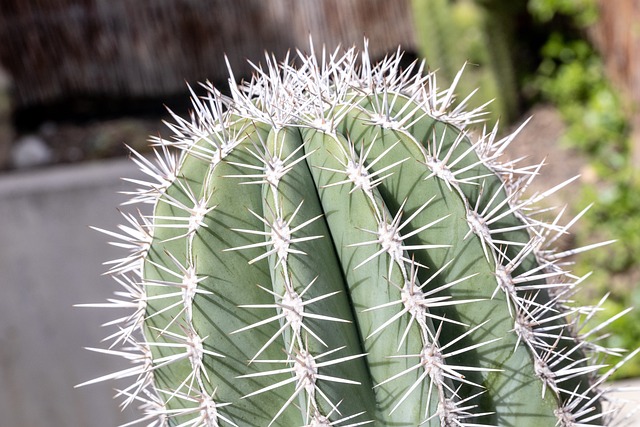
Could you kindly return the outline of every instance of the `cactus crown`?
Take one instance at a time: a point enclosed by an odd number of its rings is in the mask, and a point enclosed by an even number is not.
[[[554,246],[576,220],[560,225],[563,210],[548,222],[549,211],[536,206],[565,183],[543,193],[524,195],[542,165],[522,166],[501,157],[514,135],[498,140],[496,128],[476,134],[471,125],[482,122],[483,110],[465,111],[465,100],[454,106],[454,87],[439,92],[434,75],[419,61],[402,70],[400,51],[373,66],[366,51],[299,54],[299,67],[268,57],[251,81],[236,84],[231,73],[231,95],[226,97],[209,84],[206,98],[194,97],[190,121],[174,115],[175,141],[156,139],[155,160],[134,153],[134,160],[151,179],[131,194],[131,202],[153,205],[151,216],[124,214],[127,223],[117,232],[105,231],[130,253],[110,263],[110,272],[123,288],[116,298],[100,306],[132,308],[131,314],[114,322],[119,329],[108,338],[123,349],[99,351],[122,356],[134,366],[89,382],[130,377],[133,384],[117,393],[128,404],[142,405],[148,425],[201,426],[543,426],[604,425],[613,421],[613,413],[603,406],[607,394],[603,383],[616,367],[599,376],[601,355],[613,352],[596,344],[598,330],[584,331],[584,323],[598,308],[573,307],[570,300],[583,279],[566,270],[569,257],[587,248],[556,252]]]

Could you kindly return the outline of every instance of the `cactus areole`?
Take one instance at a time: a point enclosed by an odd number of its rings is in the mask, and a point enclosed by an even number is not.
[[[118,319],[110,350],[96,350],[125,357],[133,366],[89,382],[129,377],[131,385],[118,392],[124,403],[142,407],[141,424],[179,426],[556,426],[607,425],[613,418],[604,406],[603,382],[612,371],[600,375],[599,354],[608,351],[587,340],[594,334],[581,330],[587,309],[572,307],[569,300],[583,279],[566,271],[567,257],[586,248],[558,252],[553,246],[575,220],[561,226],[561,214],[539,208],[539,202],[564,184],[542,193],[524,195],[541,166],[522,166],[501,157],[514,136],[498,139],[496,130],[471,129],[482,120],[482,110],[465,111],[465,101],[454,104],[454,89],[437,90],[435,77],[419,62],[402,69],[400,52],[374,66],[365,52],[300,53],[297,66],[268,57],[249,82],[237,84],[231,76],[229,97],[207,84],[207,97],[193,97],[193,113],[189,121],[175,116],[173,141],[156,139],[155,160],[134,153],[134,159],[149,177],[131,194],[133,202],[153,205],[151,215],[125,214],[126,224],[117,232],[104,231],[130,252],[110,264],[110,272],[124,288],[102,307],[130,307],[131,315]]]

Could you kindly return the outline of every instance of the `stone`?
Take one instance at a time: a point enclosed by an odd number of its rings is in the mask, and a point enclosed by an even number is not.
[[[50,147],[47,146],[43,139],[35,135],[27,135],[18,139],[15,143],[11,151],[11,167],[18,169],[22,169],[49,164],[53,161],[53,152]]]

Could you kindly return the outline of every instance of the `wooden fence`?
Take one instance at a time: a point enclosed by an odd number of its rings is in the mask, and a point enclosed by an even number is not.
[[[260,61],[266,49],[281,59],[289,49],[308,48],[310,34],[317,48],[325,43],[327,47],[361,45],[365,36],[369,37],[373,56],[380,56],[402,45],[406,50],[414,47],[410,0],[91,0],[2,0],[0,7],[0,62],[14,79],[16,107],[22,107],[76,95],[100,95],[116,97],[164,96],[185,91],[185,82],[194,83],[208,79],[214,81],[226,79],[227,73],[223,55],[227,55],[238,76],[251,73],[245,58]]]

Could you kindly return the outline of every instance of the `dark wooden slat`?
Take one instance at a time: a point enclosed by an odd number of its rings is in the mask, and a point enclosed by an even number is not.
[[[208,79],[214,81],[226,80],[227,73],[223,55],[227,55],[238,75],[247,75],[252,71],[244,58],[260,61],[267,49],[281,59],[288,49],[307,48],[309,35],[313,36],[316,46],[361,45],[365,35],[371,39],[372,56],[380,56],[400,45],[409,50],[414,44],[409,0],[209,0],[205,1],[183,0],[168,1],[156,0],[129,1],[125,0],[3,0],[0,5],[0,61],[14,78],[16,105],[20,107],[76,95],[137,96],[161,96],[185,91],[185,80],[192,84]]]

